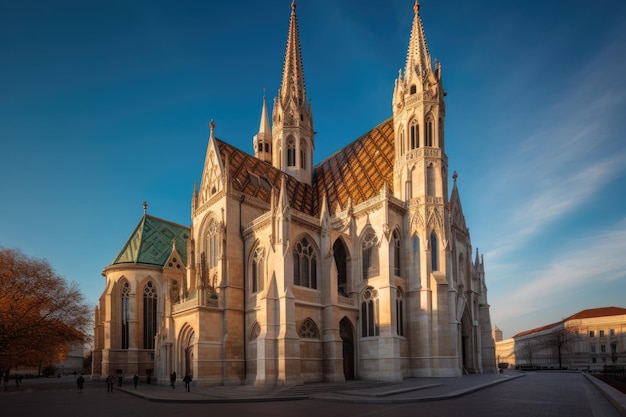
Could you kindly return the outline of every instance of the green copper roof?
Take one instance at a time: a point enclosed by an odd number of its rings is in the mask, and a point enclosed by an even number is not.
[[[189,228],[145,214],[121,250],[112,263],[112,265],[118,264],[131,263],[163,266],[172,252],[172,241],[176,239],[176,248],[186,264],[187,253],[186,248],[190,232]]]

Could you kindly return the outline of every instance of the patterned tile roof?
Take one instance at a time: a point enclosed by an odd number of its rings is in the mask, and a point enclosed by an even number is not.
[[[176,248],[186,264],[187,253],[186,243],[190,233],[190,228],[152,216],[145,214],[144,215],[119,253],[111,264],[113,265],[129,263],[164,266],[172,251],[172,241],[176,238]]]
[[[314,171],[314,184],[317,206],[321,203],[323,195],[326,195],[329,207],[332,213],[338,204],[345,210],[349,198],[353,199],[351,204],[356,205],[370,199],[380,192],[386,182],[388,192],[393,192],[394,140],[393,119],[390,118],[317,165]],[[320,207],[316,207],[316,213],[320,212]]]
[[[290,206],[294,209],[312,215],[314,214],[313,199],[313,189],[308,184],[302,183],[269,164],[230,145],[216,138],[223,166],[228,168],[234,188],[238,191],[271,204],[271,191],[273,187],[279,190],[281,185],[281,178],[285,176],[287,193],[290,198]]]
[[[313,186],[301,182],[269,164],[228,144],[222,140],[216,139],[223,166],[227,166],[234,188],[238,191],[271,203],[271,188],[280,189],[282,177],[286,178],[286,185],[290,206],[294,209],[312,216],[318,216],[321,210],[321,203],[325,194],[331,211],[335,209],[338,203],[344,210],[350,197],[354,206],[373,197],[387,184],[388,191],[393,192],[394,136],[392,119],[390,118],[331,156],[316,166],[313,175]]]

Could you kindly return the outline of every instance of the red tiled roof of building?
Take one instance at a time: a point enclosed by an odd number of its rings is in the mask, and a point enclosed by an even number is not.
[[[558,322],[528,330],[517,333],[511,338],[516,338],[540,332],[541,331],[549,329],[567,321],[600,317],[620,315],[626,315],[626,308],[623,308],[611,306],[612,307],[603,307],[583,310]]]

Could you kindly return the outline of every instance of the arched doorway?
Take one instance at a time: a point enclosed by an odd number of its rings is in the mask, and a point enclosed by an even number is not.
[[[181,332],[180,339],[180,366],[179,370],[183,372],[183,376],[188,374],[193,377],[193,373],[194,369],[193,365],[194,361],[194,351],[195,333],[193,329],[189,326],[185,326]]]
[[[342,340],[343,360],[343,367],[345,380],[351,380],[355,379],[355,363],[354,332],[353,327],[348,318],[344,317],[340,323],[340,335]]]

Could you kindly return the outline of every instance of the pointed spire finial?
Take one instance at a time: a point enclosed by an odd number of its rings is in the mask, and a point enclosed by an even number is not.
[[[458,175],[456,171],[453,172],[453,177],[452,177],[454,182],[456,182],[456,181],[458,177]]]
[[[414,6],[414,11],[416,15],[419,11],[420,6],[419,1],[420,0],[416,0]]]
[[[143,205],[144,215],[148,213],[147,212],[148,205],[147,201],[144,200],[142,204]]]
[[[294,10],[295,12],[296,6],[295,0],[292,0],[292,5],[291,3],[292,10]]]

